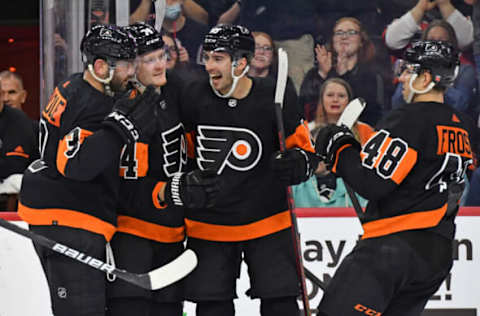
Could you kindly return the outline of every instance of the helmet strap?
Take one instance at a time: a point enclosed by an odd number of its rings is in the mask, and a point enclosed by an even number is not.
[[[96,80],[104,84],[105,94],[110,95],[108,96],[113,96],[113,93],[109,84],[113,78],[115,69],[114,66],[110,65],[109,66],[109,75],[108,77],[104,79],[97,76],[93,68],[93,66],[92,64],[88,64],[88,69],[90,73],[95,79]]]
[[[413,87],[413,83],[418,76],[418,74],[414,73],[416,74],[413,74],[409,81],[409,84],[410,92],[408,96],[406,101],[407,103],[411,103],[415,94],[424,94],[430,91],[435,85],[436,84],[432,81],[426,88],[422,90],[418,90]]]
[[[213,85],[212,79],[210,78],[209,82],[211,86],[213,91],[218,97],[225,98],[229,98],[233,93],[237,86],[238,82],[241,77],[245,76],[249,69],[249,65],[246,66],[242,73],[238,76],[235,75],[234,71],[238,64],[238,60],[234,60],[231,66],[231,73],[233,80],[232,85],[230,89],[227,93],[223,95],[214,88]]]

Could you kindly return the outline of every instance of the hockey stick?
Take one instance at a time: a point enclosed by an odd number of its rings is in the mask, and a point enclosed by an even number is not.
[[[282,112],[284,96],[287,82],[288,72],[288,55],[281,47],[278,51],[278,70],[275,94],[275,109],[278,132],[278,136],[280,145],[280,151],[284,152],[286,150],[285,135]],[[308,294],[306,286],[305,274],[302,257],[300,236],[296,216],[294,212],[294,201],[291,186],[287,187],[287,195],[288,207],[292,223],[292,233],[294,241],[294,253],[296,260],[296,266],[298,275],[301,283],[302,299],[304,310],[304,316],[310,316],[311,314],[309,303]]]
[[[118,269],[98,259],[87,255],[77,250],[56,242],[43,236],[27,230],[0,218],[0,226],[6,229],[21,235],[30,239],[35,243],[50,249],[56,252],[71,258],[81,263],[86,264],[98,270],[112,274],[126,281],[148,290],[158,290],[178,281],[190,273],[197,266],[197,258],[194,252],[188,249],[172,261],[158,268],[147,273],[138,274],[129,272],[121,269]]]
[[[366,105],[365,99],[360,98],[356,98],[350,102],[342,113],[336,124],[337,126],[344,125],[351,129],[352,127],[358,119],[360,115],[363,111]],[[356,195],[353,189],[345,182],[344,183],[345,187],[350,198],[352,202],[353,207],[358,217],[363,213],[362,208]]]
[[[327,284],[319,279],[318,277],[313,274],[310,270],[305,267],[304,266],[305,275],[312,283],[316,285],[323,291],[325,291]]]

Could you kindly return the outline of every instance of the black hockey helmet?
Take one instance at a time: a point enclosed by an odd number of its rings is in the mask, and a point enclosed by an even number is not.
[[[459,56],[458,52],[451,43],[443,41],[422,40],[413,42],[411,47],[406,50],[404,58],[413,71],[418,74],[423,70],[427,70],[432,74],[433,80],[436,86],[445,88],[452,84],[456,78],[459,61]]]
[[[140,22],[136,23],[126,27],[125,28],[135,39],[137,46],[137,51],[138,55],[142,55],[149,52],[159,49],[162,49],[164,45],[161,34],[152,26],[148,24]]]
[[[246,56],[248,63],[254,55],[255,51],[255,41],[250,31],[245,27],[238,25],[233,25],[221,24],[212,28],[206,36],[205,36],[203,44],[203,50],[208,51],[225,52],[229,53],[233,60],[244,57]]]
[[[127,32],[123,29],[114,25],[110,25],[96,24],[86,33],[81,42],[80,49],[84,57],[84,62],[91,64],[97,59],[102,59],[112,64],[113,63],[118,60],[128,60],[136,58],[136,44],[134,38]]]

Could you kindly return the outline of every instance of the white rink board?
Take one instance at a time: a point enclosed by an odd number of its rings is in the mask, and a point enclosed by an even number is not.
[[[48,289],[41,267],[30,240],[4,229],[0,228],[0,316],[24,316],[28,315],[43,316],[51,316]],[[436,294],[435,299],[429,301],[427,308],[444,309],[469,309],[473,311],[470,315],[480,315],[480,252],[478,248],[480,244],[480,216],[459,216],[457,220],[458,259],[454,263],[449,284],[444,283]],[[356,218],[346,217],[340,218],[320,217],[318,218],[299,218],[305,266],[323,281],[325,274],[332,275],[340,262],[353,247],[361,233],[361,228]],[[245,292],[248,288],[248,278],[245,265],[238,286],[237,293],[239,297],[235,302],[235,307],[238,315],[259,315],[259,300],[251,300],[245,296]],[[316,307],[322,295],[322,291],[312,287],[312,283],[306,282],[310,294],[315,294],[311,300],[311,307]],[[185,303],[185,312],[187,316],[195,316],[193,304]],[[24,222],[14,222],[26,227]],[[454,312],[447,315],[455,316]]]

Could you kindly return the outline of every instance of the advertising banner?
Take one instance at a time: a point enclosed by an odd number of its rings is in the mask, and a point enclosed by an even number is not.
[[[0,316],[23,316],[28,315],[51,316],[48,288],[43,272],[30,240],[4,229],[0,228],[0,295],[1,299]],[[457,231],[454,246],[454,253],[455,262],[450,275],[437,292],[429,301],[424,316],[480,316],[480,251],[478,247],[480,243],[480,209],[463,210],[457,220]],[[362,233],[360,224],[350,209],[303,209],[298,212],[304,264],[319,280],[326,284],[333,275],[342,260],[352,249]],[[259,315],[259,299],[251,300],[245,293],[249,287],[249,281],[246,266],[243,264],[240,278],[237,285],[237,294],[239,298],[235,300],[236,315]],[[316,308],[323,294],[322,290],[318,286],[307,280],[307,285],[312,311],[312,315],[316,315]],[[194,316],[195,305],[187,302],[184,309],[184,316]],[[14,223],[27,228],[26,224],[17,219]]]

